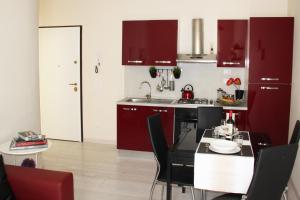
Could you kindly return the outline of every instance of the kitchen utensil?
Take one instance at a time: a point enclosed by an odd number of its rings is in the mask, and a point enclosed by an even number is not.
[[[159,84],[158,84],[156,88],[159,92],[162,92],[163,90],[163,86]]]
[[[184,89],[183,87],[181,91],[182,93],[182,99],[192,99],[194,98],[193,87],[191,84],[188,84],[184,86]]]
[[[163,88],[165,86],[167,82],[166,81],[164,78],[164,76],[162,76],[161,84]]]
[[[169,85],[170,91],[174,91],[175,89],[175,81],[173,80],[171,81],[169,81]]]

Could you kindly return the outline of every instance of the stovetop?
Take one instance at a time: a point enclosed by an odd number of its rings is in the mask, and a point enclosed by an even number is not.
[[[210,100],[206,98],[196,98],[194,99],[180,99],[176,102],[179,104],[203,104],[205,105],[214,104],[213,100],[212,99]]]

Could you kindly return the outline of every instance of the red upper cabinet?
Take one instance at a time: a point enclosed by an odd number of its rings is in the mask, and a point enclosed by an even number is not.
[[[247,32],[248,20],[218,20],[218,42],[217,65],[219,67],[245,67],[245,61],[247,45]]]
[[[123,21],[123,27],[122,50],[122,65],[144,65],[167,66],[176,66],[177,48],[177,40],[178,24],[177,20],[146,20],[142,21]]]
[[[122,64],[125,65],[146,65],[150,63],[150,59],[149,58],[150,54],[149,49],[149,37],[148,33],[149,25],[146,21],[123,21],[123,28],[122,49]]]
[[[250,19],[250,52],[249,59],[250,57],[249,78],[249,83],[257,83],[261,82],[270,83],[291,83],[292,67],[293,45],[293,30],[294,18],[290,17],[254,17]]]
[[[176,60],[177,56],[177,35],[178,29],[177,20],[160,20],[158,21],[149,21],[150,27],[149,32],[150,30],[149,38],[150,36],[150,43],[149,47],[150,49],[150,53],[151,65],[160,66],[165,66],[163,65],[172,66],[176,66],[177,64]]]

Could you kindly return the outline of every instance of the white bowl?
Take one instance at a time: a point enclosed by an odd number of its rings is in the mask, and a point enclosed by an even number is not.
[[[219,139],[215,140],[210,143],[210,146],[212,146],[212,148],[217,150],[224,151],[232,151],[238,147],[238,144],[232,141],[225,140]]]

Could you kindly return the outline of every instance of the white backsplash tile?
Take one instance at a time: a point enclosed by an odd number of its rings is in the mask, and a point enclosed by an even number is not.
[[[182,63],[178,65],[182,68],[182,71],[180,79],[175,79],[175,91],[164,90],[163,92],[159,92],[156,88],[157,84],[161,83],[161,77],[151,78],[148,71],[149,67],[147,66],[125,66],[125,96],[129,97],[142,97],[149,92],[148,86],[144,85],[140,88],[139,88],[141,81],[149,81],[151,85],[152,89],[152,98],[173,98],[177,99],[181,97],[181,89],[187,84],[191,84],[194,88],[194,96],[199,98],[204,97],[211,99],[216,99],[217,95],[217,89],[221,88],[229,93],[234,94],[235,86],[226,86],[226,82],[228,78],[233,77],[233,78],[240,77],[242,84],[239,88],[243,89],[247,88],[247,78],[245,78],[247,74],[247,68],[220,68],[216,67],[216,64],[203,64],[197,63],[193,64],[189,63]],[[156,67],[159,69],[172,69],[172,67]],[[165,70],[163,75],[166,80],[166,72]]]

